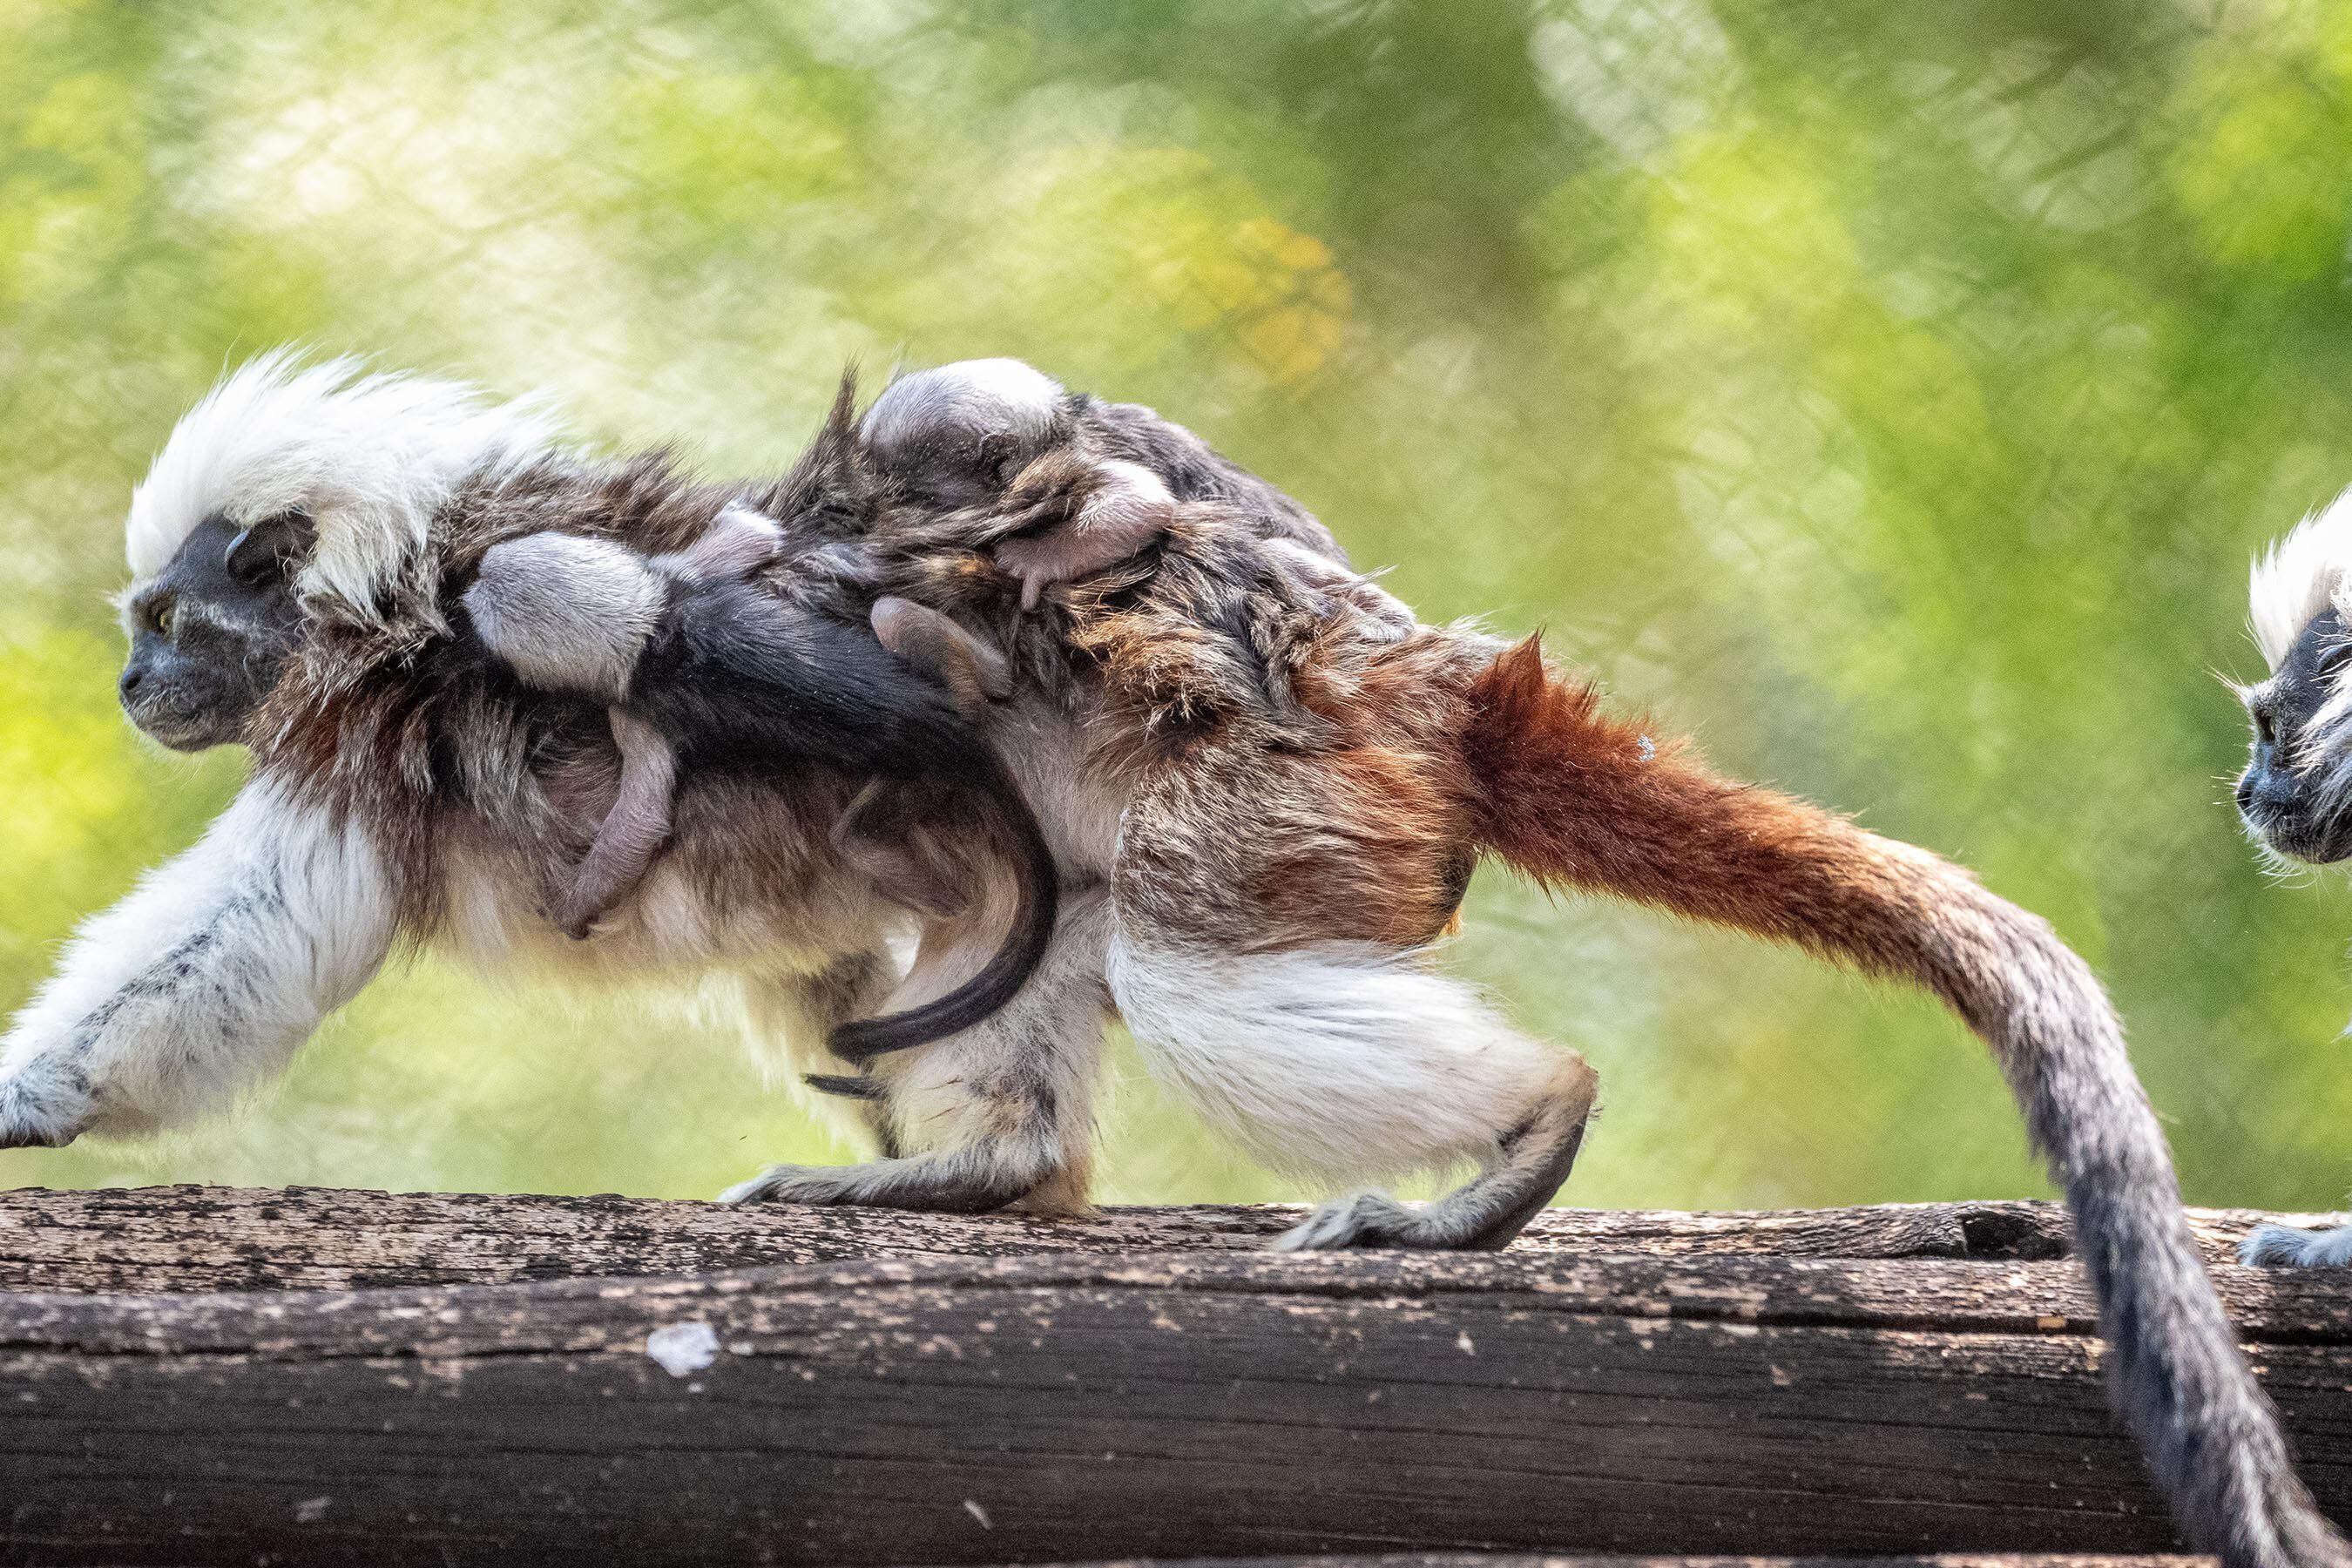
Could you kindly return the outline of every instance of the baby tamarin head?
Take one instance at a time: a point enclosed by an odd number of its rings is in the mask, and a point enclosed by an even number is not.
[[[861,435],[879,466],[911,499],[937,507],[994,509],[995,562],[1021,582],[1023,608],[1035,608],[1048,587],[1094,574],[1138,556],[1160,538],[1171,524],[1176,501],[1165,479],[1138,463],[1107,455],[1101,445],[1101,416],[1087,400],[1070,398],[1055,380],[1015,359],[968,361],[902,377],[891,384],[866,415]]]
[[[894,381],[864,417],[860,435],[891,477],[919,500],[949,509],[992,503],[1019,471],[1045,450],[1068,439],[1073,432],[1066,395],[1059,383],[1016,358],[973,360],[908,375]]]

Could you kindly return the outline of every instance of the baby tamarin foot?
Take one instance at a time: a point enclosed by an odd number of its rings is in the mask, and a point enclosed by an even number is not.
[[[1013,689],[1010,666],[1003,653],[939,611],[901,597],[887,595],[876,601],[870,613],[870,624],[882,645],[919,672],[948,687],[967,716],[984,714],[991,702],[1007,698]]]

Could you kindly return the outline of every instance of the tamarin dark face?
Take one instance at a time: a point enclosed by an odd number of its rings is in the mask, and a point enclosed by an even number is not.
[[[241,739],[245,724],[277,682],[303,619],[293,588],[293,567],[310,538],[310,523],[298,513],[240,529],[221,516],[208,519],[191,531],[165,569],[122,605],[131,647],[118,689],[126,713],[140,730],[174,751],[194,752]]]
[[[2243,819],[2262,842],[2279,854],[2315,864],[2352,858],[2352,629],[2332,606],[2311,620],[2271,678],[2244,693],[2252,730],[2252,757],[2236,786],[2235,799]]]

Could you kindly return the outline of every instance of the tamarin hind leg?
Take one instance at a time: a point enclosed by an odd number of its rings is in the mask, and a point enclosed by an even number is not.
[[[818,1103],[834,1117],[854,1115],[885,1154],[896,1154],[895,1135],[881,1110],[861,1088],[866,1081],[846,1070],[851,1067],[824,1048],[832,1031],[844,1021],[872,1015],[896,984],[895,965],[878,942],[874,950],[846,953],[816,973],[742,977],[743,1026],[758,1057],[772,1070],[793,1077],[818,1092]]]
[[[1293,1249],[1375,1247],[1486,1250],[1506,1246],[1555,1194],[1569,1174],[1593,1103],[1598,1078],[1580,1057],[1516,1032],[1463,984],[1426,970],[1417,955],[1347,942],[1269,952],[1240,952],[1122,938],[1111,948],[1111,988],[1153,1074],[1192,1104],[1214,1130],[1270,1168],[1345,1183],[1477,1163],[1481,1173],[1458,1190],[1429,1205],[1406,1205],[1380,1194],[1362,1194],[1327,1205],[1279,1243]]]
[[[936,1212],[984,1213],[1021,1202],[1053,1213],[1082,1210],[1093,1136],[1092,1099],[1108,1001],[1100,979],[1108,923],[1108,900],[1099,893],[1066,898],[1047,956],[1013,1003],[967,1030],[927,1045],[876,1058],[857,1083],[869,1086],[868,1108],[882,1122],[885,1149],[906,1152],[844,1167],[777,1166],[724,1194],[728,1201],[772,1201],[825,1205],[861,1205]],[[960,973],[926,973],[921,963],[887,1005],[894,1012],[961,982]]]
[[[1475,1164],[1480,1174],[1449,1196],[1417,1207],[1372,1193],[1327,1205],[1281,1243],[1291,1247],[1496,1248],[1507,1245],[1566,1181],[1593,1103],[1596,1075],[1579,1056],[1521,1035],[1465,984],[1434,971],[1428,951],[1454,918],[1475,859],[1441,735],[1423,704],[1384,701],[1370,679],[1332,721],[1352,728],[1323,752],[1202,747],[1145,781],[1124,815],[1113,881],[1121,927],[1108,969],[1113,993],[1153,1072],[1197,1107],[1209,1125],[1264,1165],[1337,1185]]]
[[[1522,1123],[1498,1139],[1496,1162],[1463,1186],[1427,1205],[1406,1205],[1378,1192],[1361,1193],[1320,1205],[1309,1218],[1276,1239],[1277,1249],[1319,1250],[1358,1247],[1387,1247],[1446,1250],[1498,1250],[1507,1246],[1549,1204],[1570,1176],[1591,1112],[1596,1077],[1572,1052],[1566,1058],[1574,1070]]]

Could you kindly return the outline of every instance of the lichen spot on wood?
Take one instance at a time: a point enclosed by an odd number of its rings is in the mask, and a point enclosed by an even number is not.
[[[717,1358],[719,1344],[715,1331],[706,1322],[693,1321],[666,1325],[651,1331],[646,1341],[646,1352],[673,1377],[683,1378],[710,1366]]]

